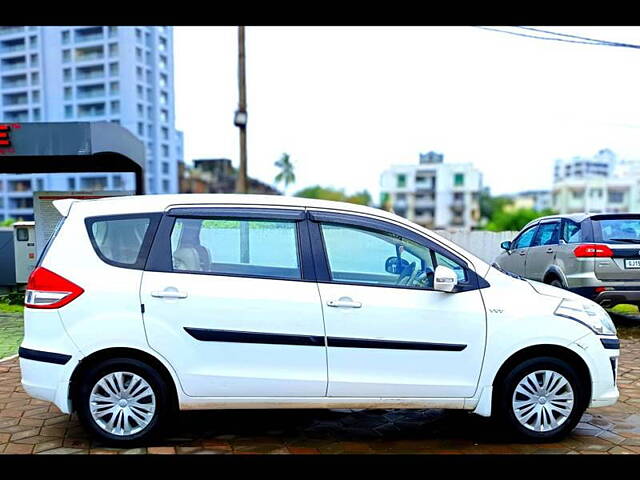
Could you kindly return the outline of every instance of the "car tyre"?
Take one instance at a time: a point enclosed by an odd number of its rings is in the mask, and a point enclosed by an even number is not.
[[[80,378],[75,401],[78,418],[86,429],[106,444],[119,447],[130,447],[144,444],[158,437],[170,423],[173,411],[168,388],[162,376],[153,368],[139,360],[127,358],[116,358],[103,361],[89,367]]]
[[[505,376],[494,397],[496,410],[494,414],[495,419],[520,440],[542,442],[558,440],[568,434],[579,422],[587,406],[586,391],[574,367],[565,361],[554,357],[537,357],[525,361],[518,365]]]

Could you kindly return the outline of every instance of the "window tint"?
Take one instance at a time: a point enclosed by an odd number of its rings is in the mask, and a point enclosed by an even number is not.
[[[529,247],[531,245],[535,231],[538,225],[531,227],[519,236],[515,242],[514,249],[525,248]]]
[[[298,279],[302,277],[298,259],[296,223],[289,221],[250,220],[195,219],[190,218],[177,218],[171,236],[171,246],[173,271],[272,277],[277,278]]]
[[[144,259],[141,258],[142,246],[152,221],[152,216],[137,216],[134,217],[106,218],[102,220],[98,217],[87,220],[88,231],[94,248],[105,261],[121,266],[141,268]]]
[[[534,241],[531,246],[538,246],[553,245],[558,244],[560,223],[558,222],[542,223],[539,228],[535,237]]]
[[[439,262],[459,272],[459,278],[465,282],[467,278],[464,269],[451,260],[417,243],[394,234],[342,225],[321,224],[332,281],[385,286],[400,286],[433,289],[433,274]]]
[[[577,223],[570,220],[564,220],[562,239],[569,243],[582,243],[581,225]]]
[[[628,244],[640,243],[640,217],[628,218],[617,218],[592,220],[596,240],[609,243],[630,243]]]

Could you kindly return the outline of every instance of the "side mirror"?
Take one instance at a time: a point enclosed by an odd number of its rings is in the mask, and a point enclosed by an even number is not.
[[[405,268],[410,264],[407,260],[399,258],[396,256],[392,256],[387,259],[385,263],[385,271],[392,274],[400,274],[404,268]]]
[[[501,248],[507,251],[509,251],[511,248],[512,242],[510,241],[505,241],[500,244],[500,246]]]
[[[436,267],[434,278],[434,290],[439,291],[448,292],[452,292],[457,284],[458,278],[455,272],[450,268],[442,265]]]

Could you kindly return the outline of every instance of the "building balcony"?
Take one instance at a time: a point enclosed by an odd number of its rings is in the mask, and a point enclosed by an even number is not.
[[[24,62],[6,63],[2,63],[1,70],[4,72],[20,70],[26,69],[27,65],[26,61]]]
[[[24,33],[26,27],[22,26],[2,26],[4,27],[0,27],[0,36],[8,35],[13,34]]]
[[[17,52],[22,52],[26,50],[26,47],[24,43],[21,43],[23,44],[19,44],[10,46],[4,46],[0,47],[0,56]]]
[[[25,80],[15,81],[3,81],[2,84],[2,89],[5,90],[24,88],[28,86],[28,84],[25,76]]]
[[[76,97],[78,99],[91,99],[99,97],[105,97],[106,93],[107,92],[103,89],[99,90],[91,91],[86,91],[78,90]]]

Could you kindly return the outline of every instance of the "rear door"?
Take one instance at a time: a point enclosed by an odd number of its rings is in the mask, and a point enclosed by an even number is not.
[[[186,395],[198,397],[320,397],[325,395],[327,384],[326,350],[321,306],[306,238],[301,229],[305,211],[295,209],[177,208],[165,215],[160,226],[142,279],[141,296],[144,307],[144,322],[150,346],[170,362],[175,369]]]
[[[537,229],[537,224],[528,228],[521,233],[513,241],[511,249],[501,255],[499,265],[504,269],[512,273],[523,276],[525,275],[525,267],[528,248],[531,244]]]
[[[609,258],[605,257],[597,257],[595,263],[595,273],[599,279],[605,281],[609,280],[618,281],[640,282],[640,214],[610,214],[608,215],[597,215],[590,218],[593,231],[594,243],[606,244],[612,251],[613,256]]]
[[[525,277],[532,280],[542,281],[548,267],[554,263],[555,255],[559,244],[560,228],[561,222],[559,218],[554,220],[546,221],[541,221],[526,256]]]

